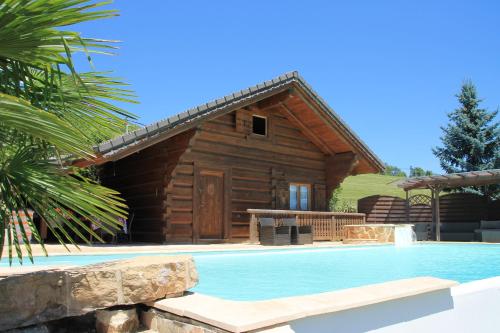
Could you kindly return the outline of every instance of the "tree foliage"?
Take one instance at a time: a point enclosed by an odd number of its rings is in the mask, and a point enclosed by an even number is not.
[[[90,227],[91,222],[108,231],[118,228],[117,217],[126,217],[126,206],[117,192],[104,187],[82,175],[82,170],[70,166],[73,159],[93,159],[94,155],[92,147],[95,142],[108,139],[123,131],[126,117],[135,119],[134,115],[116,106],[114,102],[134,102],[134,96],[120,80],[101,72],[77,72],[71,58],[75,52],[85,52],[90,63],[92,53],[108,53],[113,49],[112,41],[82,37],[78,32],[67,30],[73,24],[116,16],[116,11],[99,9],[107,3],[84,0],[5,0],[0,3],[0,259],[3,253],[4,242],[8,245],[8,257],[11,262],[14,248],[20,261],[23,255],[19,237],[24,240],[25,249],[32,260],[31,249],[22,222],[18,220],[19,228],[14,227],[12,212],[32,209],[46,222],[48,227],[61,243],[75,243],[71,233],[87,242],[90,234],[99,239]],[[43,242],[33,222],[30,218],[28,224],[38,242],[43,246]]]
[[[387,163],[385,163],[385,166],[383,174],[392,176],[396,176],[405,177],[407,176],[405,172],[400,168],[396,166],[391,165]]]
[[[443,135],[441,138],[442,146],[434,148],[433,152],[440,161],[441,167],[448,173],[475,171],[500,168],[500,145],[499,124],[496,118],[498,111],[491,112],[479,106],[482,100],[478,98],[476,88],[472,82],[468,81],[461,86],[461,91],[457,96],[460,106],[452,112],[448,114],[449,122],[446,127],[442,127]],[[491,198],[497,198],[500,192],[498,185],[491,185],[478,188],[470,188],[460,190],[479,193],[487,196]]]
[[[433,174],[432,171],[428,170],[425,170],[421,167],[416,167],[410,166],[410,177],[415,177],[430,176]]]
[[[329,206],[330,211],[336,212],[340,212],[351,213],[357,212],[357,208],[355,202],[351,200],[347,200],[343,198],[342,197],[343,188],[342,186],[338,186],[337,188],[332,191],[332,194],[330,199]]]

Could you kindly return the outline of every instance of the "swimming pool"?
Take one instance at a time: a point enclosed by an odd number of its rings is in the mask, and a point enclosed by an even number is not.
[[[192,252],[200,278],[200,282],[192,291],[232,300],[259,300],[318,293],[419,276],[431,276],[463,282],[467,282],[500,275],[500,245],[482,244],[420,244],[408,247],[378,246],[343,247],[299,249],[217,252]],[[144,255],[166,255],[162,254],[131,253],[112,255],[89,255],[36,257],[36,265],[80,265]],[[7,261],[1,260],[0,266],[8,265]]]

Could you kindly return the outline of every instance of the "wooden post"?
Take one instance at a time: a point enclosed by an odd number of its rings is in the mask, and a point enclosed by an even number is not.
[[[249,233],[250,231],[250,238],[249,236],[250,242],[250,243],[254,244],[258,244],[259,243],[258,232],[257,218],[255,213],[252,213],[251,215],[250,224],[250,228]]]
[[[434,191],[433,189],[429,187],[429,188],[431,191],[431,225],[428,229],[428,235],[427,240],[432,240],[430,239],[434,238],[432,234],[432,226],[434,226],[435,220],[435,198]]]
[[[434,200],[434,213],[433,215],[434,219],[434,223],[436,231],[436,241],[441,241],[440,228],[441,224],[440,217],[440,203],[439,194],[441,189],[438,187],[434,187],[436,188],[431,189],[433,194]]]
[[[409,195],[408,190],[405,189],[406,203],[405,201],[406,218],[406,223],[409,224],[410,222],[410,210],[409,199]]]

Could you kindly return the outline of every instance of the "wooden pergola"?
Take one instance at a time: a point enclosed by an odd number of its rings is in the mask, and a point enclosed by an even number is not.
[[[446,188],[453,188],[473,186],[481,186],[493,184],[500,184],[500,169],[489,169],[491,170],[474,171],[441,175],[426,176],[409,178],[399,182],[397,186],[405,190],[407,195],[405,196],[408,200],[408,191],[415,189],[430,189],[433,203],[432,208],[432,214],[433,222],[436,228],[436,241],[440,241],[440,229],[441,225],[440,220],[439,195],[442,190]]]

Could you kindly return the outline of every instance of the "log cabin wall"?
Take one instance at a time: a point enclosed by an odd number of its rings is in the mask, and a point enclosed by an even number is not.
[[[166,187],[170,180],[172,172],[176,166],[180,156],[186,149],[195,131],[188,131],[114,162],[109,162],[100,167],[100,177],[103,184],[120,192],[130,208],[130,215],[134,214],[133,223],[133,241],[164,242],[165,227]]]
[[[294,71],[188,110],[135,131],[102,143],[96,148],[97,158],[91,161],[81,160],[74,162],[77,166],[100,165],[103,183],[121,192],[134,216],[133,230],[134,240],[171,242],[226,241],[243,241],[249,237],[249,218],[247,208],[290,209],[290,183],[296,183],[298,208],[318,211],[327,210],[330,193],[347,175],[380,172],[384,165],[312,88]],[[267,132],[262,135],[254,131],[260,125],[252,119],[256,115],[267,119]],[[305,191],[309,194],[307,208],[303,199]]]
[[[241,109],[201,124],[189,142],[188,147],[180,157],[177,166],[173,169],[171,181],[167,184],[166,233],[166,242],[192,242],[203,241],[204,235],[219,235],[222,240],[239,242],[249,238],[249,216],[245,210],[249,208],[289,209],[288,192],[290,182],[311,184],[311,210],[326,210],[327,203],[325,171],[326,165],[326,156],[294,125],[286,117],[278,105],[262,110],[257,108]],[[223,193],[220,200],[223,211],[223,225],[221,230],[207,228],[203,231],[200,221],[212,213],[211,207],[205,207],[202,188],[209,181],[210,190],[220,188]],[[252,133],[252,115],[267,117],[267,136],[260,136]]]

